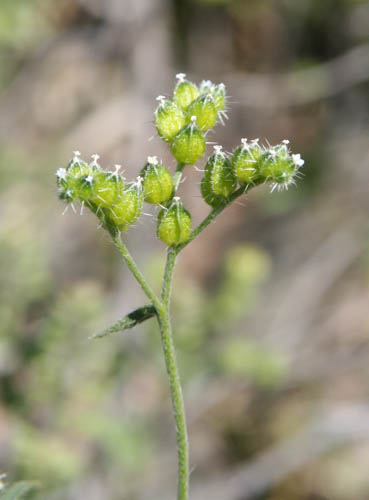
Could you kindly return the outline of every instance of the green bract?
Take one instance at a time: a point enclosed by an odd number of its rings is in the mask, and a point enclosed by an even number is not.
[[[193,165],[202,157],[205,152],[206,148],[205,140],[201,132],[197,126],[194,119],[192,122],[180,132],[176,136],[171,144],[171,152],[178,162]]]
[[[163,140],[168,141],[172,140],[175,135],[184,127],[186,123],[185,116],[183,112],[177,105],[170,101],[165,99],[163,96],[159,96],[157,99],[161,102],[155,112],[155,123],[157,131],[159,135]]]
[[[183,204],[178,200],[180,199],[176,197],[169,208],[165,208],[160,211],[158,216],[157,233],[158,238],[169,246],[177,245],[185,243],[189,238],[191,230],[191,217],[188,211],[184,209]]]
[[[148,162],[140,174],[143,179],[143,184],[144,200],[149,203],[159,204],[169,200],[172,195],[173,189],[173,180],[169,171],[161,164],[159,164],[156,157],[148,157]]]
[[[201,192],[204,199],[210,206],[216,206],[225,201],[235,189],[237,184],[236,178],[231,166],[230,162],[220,146],[215,146],[215,152],[208,160],[205,169],[205,173],[201,183]]]
[[[254,183],[259,177],[260,158],[263,152],[263,150],[257,140],[248,143],[247,139],[241,139],[241,145],[234,152],[232,158],[232,167],[239,181],[248,184]]]
[[[199,91],[196,85],[184,79],[186,75],[183,73],[177,74],[178,82],[174,90],[173,97],[174,101],[181,109],[186,110],[191,103],[199,96]]]
[[[208,95],[201,96],[192,103],[189,107],[187,111],[187,118],[188,122],[193,119],[191,117],[196,117],[196,121],[197,125],[201,131],[205,131],[210,129],[216,124],[217,118],[217,113],[215,105],[214,100],[211,94],[206,94]]]

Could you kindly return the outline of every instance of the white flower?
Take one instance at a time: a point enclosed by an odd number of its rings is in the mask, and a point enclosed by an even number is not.
[[[56,174],[57,178],[61,180],[65,180],[66,178],[67,170],[64,168],[59,168],[56,172]]]
[[[176,78],[180,81],[178,82],[183,82],[185,80],[186,76],[186,74],[184,73],[180,73],[176,74]]]
[[[299,167],[303,166],[304,164],[304,160],[302,159],[300,154],[292,154],[292,160],[295,165]]]
[[[148,156],[147,159],[147,161],[149,164],[156,165],[158,164],[158,161],[157,156]]]

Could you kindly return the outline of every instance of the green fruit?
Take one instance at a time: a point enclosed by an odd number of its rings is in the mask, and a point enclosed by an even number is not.
[[[210,129],[216,124],[217,118],[217,113],[215,105],[214,100],[211,94],[201,96],[192,103],[189,107],[187,111],[187,117],[188,123],[195,115],[197,125],[201,131],[205,131]]]
[[[160,137],[164,140],[168,142],[184,127],[186,123],[185,116],[183,112],[177,105],[170,101],[165,99],[161,96],[159,96],[158,99],[160,98],[160,103],[155,113],[155,123],[157,131]]]
[[[143,197],[142,185],[139,183],[133,183],[126,188],[123,192],[119,194],[113,206],[109,208],[104,209],[104,212],[109,222],[117,227],[120,231],[124,231],[138,219],[142,211]]]
[[[304,162],[299,155],[291,155],[286,144],[283,144],[276,146],[270,148],[264,152],[260,159],[260,173],[265,181],[271,181],[282,187],[287,187],[293,180],[300,166],[302,166]]]
[[[204,199],[208,204],[214,207],[225,201],[235,189],[237,185],[237,180],[231,166],[230,162],[226,156],[221,150],[221,146],[215,146],[215,152],[208,160],[205,169],[205,173],[201,183],[201,192]]]
[[[234,151],[231,162],[232,163],[232,167],[239,181],[248,184],[254,183],[260,177],[260,163],[263,150],[257,141],[247,142],[247,139],[242,139],[242,144]]]
[[[148,162],[140,174],[143,179],[143,184],[144,200],[149,203],[159,204],[169,200],[172,195],[173,189],[173,180],[170,173],[163,165],[158,163],[157,159],[149,157]]]
[[[192,123],[178,133],[173,140],[171,144],[171,152],[178,162],[193,165],[202,157],[206,149],[206,145],[204,137],[193,120]]]
[[[218,112],[223,110],[226,106],[226,94],[225,85],[222,83],[215,86],[212,93],[216,110]]]
[[[157,234],[158,238],[169,246],[182,244],[188,241],[191,231],[191,217],[188,211],[184,209],[183,205],[178,198],[175,198],[173,204],[167,209],[162,209],[159,213],[158,217]]]
[[[173,94],[173,99],[176,105],[182,109],[182,110],[186,110],[191,103],[199,96],[199,91],[196,85],[191,82],[185,79],[185,74],[181,73],[177,75],[178,81]]]
[[[121,176],[116,172],[110,172],[100,171],[94,178],[93,191],[89,200],[98,207],[109,208],[113,206],[119,195],[123,192],[124,188],[124,182]]]

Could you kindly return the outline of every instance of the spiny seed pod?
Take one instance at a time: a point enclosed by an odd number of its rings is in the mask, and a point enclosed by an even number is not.
[[[224,110],[226,106],[226,93],[225,84],[221,83],[213,87],[212,95],[214,100],[215,107],[217,112]]]
[[[210,129],[216,124],[217,118],[217,113],[215,105],[214,100],[211,94],[206,94],[208,95],[201,96],[192,103],[189,107],[187,113],[187,119],[189,122],[192,118],[192,116],[196,116],[197,125],[201,131],[205,131]]]
[[[175,88],[173,95],[173,99],[176,105],[182,109],[182,110],[186,110],[191,103],[199,96],[199,91],[196,85],[189,81],[185,79],[186,75],[184,73],[180,73],[176,75],[178,82]]]
[[[196,124],[196,117],[193,116],[190,124],[178,133],[173,140],[171,144],[171,152],[178,162],[193,165],[205,153],[206,147],[205,139]]]
[[[163,165],[159,163],[156,157],[148,157],[148,161],[141,173],[143,180],[143,184],[144,200],[149,203],[159,204],[169,200],[172,195],[173,189],[173,180],[170,173]]]
[[[241,140],[241,144],[234,152],[232,158],[232,167],[239,181],[248,184],[252,184],[258,180],[260,172],[260,159],[264,150],[259,144],[258,139],[252,141],[249,143],[245,138]]]
[[[177,105],[170,101],[165,99],[163,96],[158,96],[157,100],[159,100],[159,105],[155,112],[155,124],[159,135],[163,140],[168,142],[172,140],[175,135],[184,127],[186,123],[185,116],[183,112]]]
[[[158,238],[169,246],[178,245],[187,242],[189,238],[191,230],[191,217],[188,211],[183,206],[178,197],[175,197],[169,209],[165,208],[160,211],[158,216],[157,233]]]
[[[57,179],[57,183],[59,190],[59,197],[68,202],[75,200],[85,201],[91,193],[93,181],[100,170],[95,157],[98,155],[93,155],[94,161],[90,164],[88,164],[79,158],[80,154],[80,151],[75,151],[73,158],[66,169],[64,168],[59,168],[56,173]]]
[[[94,176],[92,191],[89,201],[98,207],[107,208],[111,208],[124,189],[124,180],[118,173],[120,166],[116,164],[116,168],[115,172],[111,172],[101,171]]]
[[[225,201],[235,189],[237,184],[237,180],[230,163],[224,152],[222,152],[222,146],[214,146],[215,152],[208,160],[205,169],[205,173],[201,183],[201,192],[204,199],[208,204],[214,207]]]
[[[143,200],[142,179],[138,177],[138,181],[127,186],[123,192],[119,194],[112,207],[104,209],[105,215],[109,222],[115,226],[121,231],[124,231],[137,220],[141,213],[142,209]]]
[[[300,154],[291,154],[291,153],[288,147],[289,141],[285,140],[279,145],[272,147],[265,151],[260,160],[260,173],[266,181],[270,181],[274,182],[273,189],[277,188],[281,189],[286,188],[292,183],[294,182],[294,178],[298,172],[299,168],[304,164],[304,160],[302,159]]]

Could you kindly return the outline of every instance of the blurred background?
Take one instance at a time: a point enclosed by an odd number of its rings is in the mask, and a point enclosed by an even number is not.
[[[177,72],[184,71],[196,82],[206,79],[226,83],[230,99],[229,120],[224,128],[219,124],[211,138],[230,150],[244,137],[278,142],[289,137],[293,151],[303,154],[305,177],[287,192],[271,194],[268,185],[256,189],[228,210],[180,255],[173,304],[175,338],[188,412],[192,471],[192,500],[367,500],[369,496],[369,194],[368,86],[369,78],[369,1],[358,0],[0,0],[0,470],[9,482],[25,479],[39,480],[40,488],[32,498],[51,500],[173,500],[176,480],[175,438],[168,388],[157,328],[153,320],[133,330],[100,340],[87,339],[144,302],[145,298],[92,215],[67,212],[56,196],[55,170],[67,164],[75,148],[87,159],[96,152],[106,168],[122,163],[127,178],[136,177],[148,155],[159,155],[170,169],[175,166],[166,146],[156,138],[152,120],[158,94],[171,95]],[[153,284],[158,287],[166,248],[155,238],[154,211],[126,233],[126,242]],[[199,195],[200,173],[189,166],[180,193],[196,224],[209,210]]]

